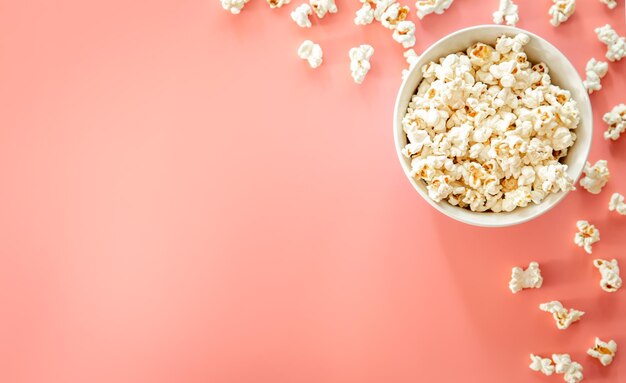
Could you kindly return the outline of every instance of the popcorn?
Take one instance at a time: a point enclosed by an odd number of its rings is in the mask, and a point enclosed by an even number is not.
[[[409,71],[416,65],[419,60],[419,56],[417,54],[414,49],[408,49],[408,50],[404,52],[403,56],[404,56],[409,66],[409,69],[404,69],[402,72],[402,79],[405,79],[408,75]]]
[[[553,354],[552,358],[555,364],[555,372],[558,374],[564,374],[564,378],[565,382],[570,383],[578,383],[583,380],[583,367],[579,363],[572,361],[569,354]]]
[[[526,270],[519,267],[513,267],[512,271],[511,278],[509,285],[510,290],[514,293],[518,292],[525,288],[540,288],[542,284],[543,280],[539,266],[537,262],[531,262]]]
[[[418,18],[423,19],[427,15],[432,13],[441,14],[445,12],[449,8],[453,1],[454,0],[417,0],[416,5]]]
[[[493,13],[493,19],[494,23],[499,24],[505,23],[510,26],[515,26],[519,20],[518,11],[518,5],[514,4],[512,0],[500,0],[499,6],[498,10]]]
[[[380,18],[381,23],[385,28],[394,30],[399,23],[405,20],[410,10],[408,6],[402,6],[398,3],[393,3],[383,12]]]
[[[409,48],[414,46],[416,41],[415,36],[415,24],[411,21],[405,20],[399,22],[396,26],[393,32],[393,39],[398,42],[401,43],[404,48]]]
[[[601,259],[595,259],[593,263],[595,267],[599,270],[601,274],[601,278],[600,285],[603,290],[607,292],[614,292],[618,290],[622,285],[622,280],[619,275],[620,272],[617,260],[614,259],[610,261],[605,260]]]
[[[542,358],[541,356],[537,356],[533,354],[530,354],[531,363],[529,367],[534,371],[540,372],[548,376],[554,374],[555,367],[552,363],[552,360],[548,358]]]
[[[592,245],[600,240],[600,234],[598,229],[594,226],[583,220],[579,220],[576,224],[579,231],[575,234],[574,243],[580,247],[583,247],[588,254],[592,254]]]
[[[608,71],[608,63],[600,61],[596,61],[596,58],[591,58],[586,65],[586,78],[583,82],[584,87],[588,90],[589,94],[602,89],[601,82],[600,80],[605,76]]]
[[[312,9],[309,4],[304,3],[300,5],[291,12],[291,18],[295,21],[297,25],[303,28],[310,28],[312,25],[309,16],[312,15]]]
[[[245,5],[249,0],[221,0],[221,4],[224,9],[231,12],[233,14],[239,14]]]
[[[534,203],[538,205],[548,194],[574,190],[574,182],[567,172],[568,166],[558,161],[565,156],[576,139],[574,131],[580,123],[580,112],[569,92],[551,84],[548,68],[543,62],[532,67],[523,49],[530,39],[528,35],[519,34],[511,37],[504,35],[497,39],[495,47],[478,42],[463,52],[448,55],[421,67],[423,78],[409,104],[402,123],[409,142],[402,152],[411,159],[411,175],[425,183],[431,198],[474,211],[509,211]],[[445,184],[440,177],[438,185],[428,188],[434,179],[443,175],[447,176]],[[437,166],[426,166],[436,159]]]
[[[319,18],[323,18],[327,13],[337,13],[337,8],[334,0],[310,0],[310,5],[312,9]]]
[[[614,193],[611,197],[609,204],[609,211],[615,211],[618,213],[622,215],[626,215],[626,203],[624,202],[625,198],[624,196],[618,193]]]
[[[553,26],[557,27],[562,23],[566,21],[571,17],[575,10],[575,6],[576,0],[553,0],[554,4],[549,8],[549,13],[551,17],[550,22]]]
[[[607,113],[603,116],[603,120],[610,126],[604,133],[604,138],[608,140],[608,139],[617,140],[624,131],[626,131],[626,104],[619,104],[614,107],[611,111]]]
[[[285,5],[290,3],[290,0],[267,0],[267,1],[270,6],[270,8],[280,8]]]
[[[617,345],[614,340],[610,340],[608,343],[601,340],[600,338],[596,337],[594,346],[587,350],[587,354],[593,357],[598,359],[603,366],[607,366],[612,363],[613,359],[615,356],[617,349]]]
[[[362,83],[371,67],[371,65],[369,61],[372,56],[374,52],[374,48],[371,45],[364,44],[357,47],[351,48],[349,52],[350,62],[350,68],[353,80],[358,84]]]
[[[606,184],[609,181],[610,175],[606,160],[599,160],[592,166],[588,161],[583,170],[585,176],[580,181],[580,185],[589,192],[593,194],[599,194],[601,190]]]
[[[356,11],[356,15],[353,22],[357,25],[367,25],[372,23],[374,19],[374,10],[371,5],[370,1],[364,1],[360,9]]]
[[[611,61],[618,61],[622,59],[626,54],[626,37],[622,37],[618,35],[616,31],[608,24],[604,26],[595,29],[598,39],[608,47],[606,55],[607,59]]]
[[[615,0],[599,0],[603,3],[606,4],[609,9],[613,9],[617,7],[617,1]]]
[[[567,329],[571,324],[579,320],[585,313],[574,309],[566,310],[559,301],[552,301],[546,303],[540,304],[539,308],[544,312],[548,312],[552,314],[556,322],[557,328],[561,330]],[[557,373],[559,372],[557,366]]]
[[[299,47],[297,52],[299,57],[302,59],[307,60],[311,68],[315,68],[319,67],[322,63],[323,59],[323,53],[321,48],[319,44],[316,44],[309,40],[305,40]]]

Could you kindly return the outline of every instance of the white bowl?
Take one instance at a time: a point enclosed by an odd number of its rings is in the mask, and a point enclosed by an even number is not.
[[[421,69],[423,65],[452,53],[464,51],[476,42],[482,42],[494,45],[498,37],[504,34],[512,36],[518,33],[526,33],[530,38],[530,42],[524,47],[529,59],[533,63],[543,62],[548,65],[552,82],[562,88],[570,91],[580,110],[580,124],[576,131],[577,139],[562,162],[568,165],[568,174],[576,181],[581,174],[591,148],[593,118],[589,97],[576,70],[562,52],[542,38],[530,32],[517,28],[498,25],[483,25],[460,30],[445,37],[435,43],[423,53],[402,84],[397,96],[394,113],[394,133],[396,150],[405,174],[418,193],[432,206],[449,217],[468,224],[487,227],[503,227],[522,223],[536,218],[554,207],[566,196],[567,191],[549,195],[539,204],[531,204],[526,207],[519,207],[511,212],[478,212],[452,205],[445,201],[435,202],[428,195],[424,181],[414,179],[410,174],[411,168],[410,160],[400,153],[407,143],[407,138],[402,128],[402,119],[406,112],[408,104],[422,79]]]

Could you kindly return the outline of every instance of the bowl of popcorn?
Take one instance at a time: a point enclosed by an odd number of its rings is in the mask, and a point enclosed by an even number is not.
[[[514,27],[495,25],[486,25],[464,29],[444,37],[425,51],[411,68],[400,87],[394,111],[394,132],[396,149],[405,174],[419,194],[440,212],[459,221],[477,226],[494,227],[514,225],[536,218],[557,205],[574,186],[586,163],[592,140],[592,113],[588,94],[575,68],[560,51],[541,37]]]

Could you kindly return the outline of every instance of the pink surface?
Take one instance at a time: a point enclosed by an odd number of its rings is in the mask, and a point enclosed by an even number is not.
[[[596,127],[591,159],[607,158],[614,177],[598,197],[578,189],[554,210],[534,222],[505,229],[481,229],[457,223],[439,214],[417,195],[403,175],[393,147],[391,127],[392,109],[404,62],[402,49],[382,26],[355,27],[351,22],[359,2],[338,1],[339,11],[303,31],[288,16],[299,1],[273,11],[262,0],[252,0],[238,17],[223,11],[217,0],[87,1],[0,1],[0,292],[0,381],[13,383],[186,382],[495,382],[562,381],[560,377],[544,377],[527,369],[529,353],[567,352],[584,365],[586,382],[626,381],[626,351],[620,351],[612,366],[604,368],[584,353],[596,336],[615,339],[626,350],[626,288],[612,295],[601,291],[592,258],[573,245],[576,219],[588,219],[600,228],[602,239],[593,249],[598,257],[617,258],[626,270],[625,218],[606,210],[612,192],[626,192],[626,137],[613,144],[602,139],[602,114],[625,99],[626,61],[611,64],[601,92],[592,95]],[[592,29],[609,22],[625,36],[624,1],[612,12],[598,1],[581,0],[572,19],[557,29],[548,24],[549,1],[519,0],[521,26],[546,38],[569,56],[581,73],[589,57],[602,58],[606,48],[597,41]],[[456,0],[447,13],[418,21],[418,52],[447,33],[463,27],[490,22],[497,0]],[[539,260],[546,280],[543,288],[512,295],[507,288],[511,267]],[[373,68],[362,87],[351,83],[347,50],[361,42],[374,45]],[[567,331],[558,331],[549,315],[538,310],[537,304],[554,298],[588,313]],[[313,71],[296,56],[296,48],[305,37],[322,44],[325,64]]]

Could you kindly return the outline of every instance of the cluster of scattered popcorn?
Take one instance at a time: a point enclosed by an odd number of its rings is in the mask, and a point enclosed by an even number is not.
[[[529,366],[531,370],[543,373],[545,375],[549,376],[556,372],[558,374],[562,374],[566,383],[577,383],[583,380],[583,368],[581,364],[571,360],[570,354],[553,354],[552,359],[546,358],[532,354],[530,354],[531,363]]]
[[[416,41],[415,36],[415,32],[416,28],[414,23],[406,19],[411,9],[407,6],[403,6],[394,0],[361,0],[362,6],[356,13],[354,20],[355,25],[366,25],[370,24],[375,20],[381,23],[384,27],[393,31],[392,36],[394,40],[401,44],[405,48],[410,48],[414,46]]]
[[[550,24],[556,27],[562,23],[566,21],[572,16],[575,11],[576,0],[553,0],[554,4],[550,7],[549,11],[550,19]]]
[[[549,194],[574,189],[573,181],[567,173],[567,165],[560,162],[576,139],[575,131],[579,122],[579,110],[569,92],[552,84],[547,66],[542,63],[532,66],[523,50],[530,38],[524,33],[513,37],[501,36],[494,47],[483,43],[476,43],[464,53],[453,54],[422,67],[423,79],[410,103],[402,123],[409,142],[403,150],[403,154],[411,159],[412,175],[426,183],[430,198],[437,202],[443,201],[475,211],[508,211],[534,203],[539,203]]]
[[[493,13],[493,19],[494,23],[499,24],[505,23],[510,26],[515,26],[519,20],[518,9],[518,5],[514,4],[512,0],[500,0],[498,10]]]
[[[606,58],[612,62],[621,60],[626,54],[626,37],[620,36],[617,33],[608,23],[604,26],[595,29],[598,39],[607,46]]]
[[[563,374],[563,379],[568,383],[577,383],[583,381],[583,368],[581,364],[572,360],[570,354],[553,354],[552,359],[548,358],[544,358],[538,355],[530,354],[531,363],[529,367],[531,370],[543,373],[545,375],[549,376],[554,373]],[[594,358],[598,359],[603,366],[607,366],[611,364],[617,351],[617,345],[614,340],[610,340],[606,343],[596,336],[594,345],[587,350],[587,354]]]

